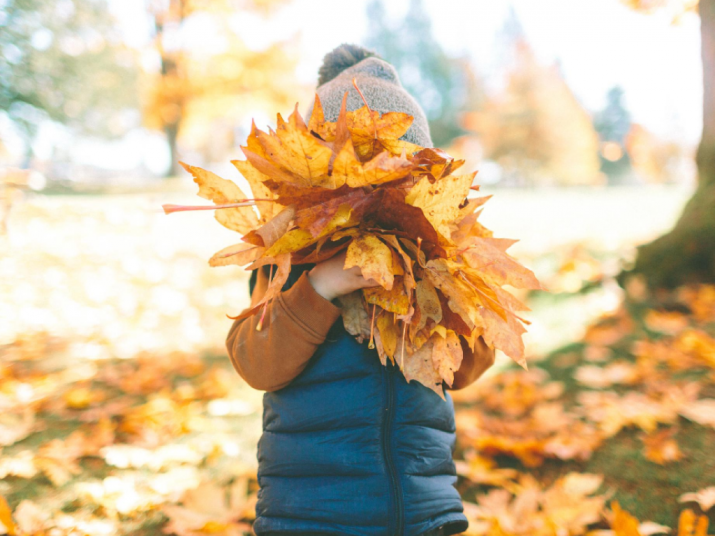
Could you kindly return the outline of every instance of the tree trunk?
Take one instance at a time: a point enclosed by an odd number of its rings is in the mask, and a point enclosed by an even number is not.
[[[180,171],[177,141],[179,129],[179,122],[169,124],[165,125],[164,129],[169,147],[170,151],[170,164],[165,177],[168,178],[178,176]]]
[[[649,244],[639,247],[635,266],[631,272],[620,274],[621,282],[631,273],[642,274],[651,288],[672,288],[682,284],[698,282],[715,283],[715,0],[700,0],[701,33],[704,89],[702,138],[697,153],[696,160],[699,176],[697,189],[686,205],[674,229]]]

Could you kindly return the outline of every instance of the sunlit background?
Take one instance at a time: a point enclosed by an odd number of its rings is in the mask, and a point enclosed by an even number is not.
[[[534,271],[551,292],[523,295],[531,307],[527,352],[536,361],[574,341],[587,341],[593,321],[618,312],[625,295],[614,277],[633,263],[637,247],[670,229],[698,183],[694,155],[702,132],[703,88],[699,18],[691,2],[651,2],[661,9],[635,9],[620,0],[390,0],[0,0],[0,447],[0,488],[28,535],[53,526],[57,534],[150,534],[163,529],[178,534],[238,534],[249,530],[255,492],[255,444],[260,434],[261,394],[246,387],[228,363],[223,346],[232,316],[248,304],[247,274],[236,267],[208,268],[210,254],[238,240],[205,212],[164,216],[161,203],[196,204],[196,186],[178,164],[179,159],[244,184],[228,161],[239,158],[253,118],[260,128],[275,124],[275,113],[288,114],[297,102],[304,113],[312,99],[323,55],[345,41],[370,47],[397,68],[403,84],[427,112],[434,143],[477,170],[481,193],[492,194],[481,220],[496,236],[520,239],[509,252]],[[230,488],[231,505],[210,506],[207,497],[220,501]],[[500,355],[495,371],[503,370],[508,360]]]

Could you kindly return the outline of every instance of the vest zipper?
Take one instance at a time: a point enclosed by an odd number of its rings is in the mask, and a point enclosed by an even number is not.
[[[390,479],[390,487],[396,514],[395,528],[394,533],[390,533],[390,536],[402,536],[403,532],[403,525],[404,509],[402,491],[392,454],[392,443],[391,439],[394,416],[395,412],[394,373],[392,364],[389,364],[384,367],[387,376],[386,387],[386,415],[383,421],[382,437],[383,443],[383,450]],[[388,521],[388,530],[390,530],[390,524]]]

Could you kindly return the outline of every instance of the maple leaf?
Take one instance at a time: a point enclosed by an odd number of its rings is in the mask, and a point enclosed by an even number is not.
[[[364,106],[352,112],[348,112],[347,117],[348,126],[357,154],[364,160],[371,158],[382,146],[381,140],[396,140],[405,134],[413,122],[413,117],[401,112],[389,112],[381,114]]]
[[[399,276],[395,276],[392,287],[389,291],[381,286],[366,288],[362,290],[365,301],[369,304],[374,304],[389,312],[401,315],[408,314],[410,307],[410,299],[402,283],[403,278]]]
[[[262,226],[254,231],[262,238],[264,247],[269,248],[287,232],[292,221],[295,215],[295,206],[288,206],[281,211],[269,220]]]
[[[431,319],[438,324],[441,322],[443,313],[439,297],[435,288],[428,279],[422,279],[416,283],[416,303],[421,316],[420,321],[417,327],[420,329],[425,326],[427,320]]]
[[[451,387],[454,379],[454,374],[460,367],[463,357],[463,350],[459,338],[455,332],[446,329],[441,326],[436,326],[439,328],[434,331],[439,335],[432,338],[433,342],[433,349],[432,353],[433,367],[442,379]]]
[[[448,223],[456,218],[459,214],[459,204],[466,198],[475,175],[476,173],[459,176],[450,176],[433,183],[426,177],[422,178],[409,192],[405,199],[406,203],[421,209],[427,219],[440,234],[446,238],[450,239],[450,231]]]
[[[407,381],[415,380],[433,391],[444,400],[445,399],[442,385],[443,379],[437,370],[435,370],[433,356],[435,339],[441,336],[435,333],[430,339],[418,349],[412,353],[405,351],[403,363],[401,368]]]
[[[399,157],[390,156],[387,152],[380,153],[370,160],[363,164],[356,157],[352,142],[348,140],[338,154],[333,164],[331,187],[337,188],[345,184],[352,188],[357,188],[365,186],[382,184],[397,180],[407,176],[414,166],[409,160]]]
[[[244,160],[232,160],[231,162],[245,178],[249,185],[254,199],[272,199],[274,196],[270,188],[265,184],[269,179],[269,177],[260,172],[248,162]],[[277,202],[271,201],[257,201],[256,206],[260,215],[259,222],[264,223],[270,219],[280,211],[282,207]]]
[[[376,326],[384,355],[389,358],[394,363],[395,359],[394,359],[400,338],[400,332],[392,314],[381,311],[376,318]]]
[[[247,197],[236,184],[198,167],[182,163],[180,164],[194,177],[194,181],[199,185],[198,195],[213,202],[218,205],[238,202],[246,199]],[[256,227],[258,223],[258,219],[251,206],[218,210],[214,213],[217,221],[227,228],[244,234]]]
[[[392,263],[393,261],[392,254],[388,246],[375,235],[370,233],[366,233],[352,240],[348,248],[344,268],[347,269],[355,266],[359,267],[364,278],[370,280],[371,278],[386,290],[391,290],[394,282],[394,276]]]
[[[223,249],[213,255],[209,260],[210,266],[215,266],[238,265],[243,266],[256,260],[265,252],[265,248],[248,243],[243,242]]]
[[[469,266],[482,272],[485,276],[499,285],[507,284],[516,288],[541,289],[542,287],[532,272],[514,260],[500,247],[501,243],[493,239],[472,236],[459,246],[464,249],[462,254]]]
[[[425,273],[427,279],[447,297],[449,308],[460,316],[462,320],[466,323],[470,330],[483,326],[482,316],[478,308],[479,304],[474,301],[471,290],[468,285],[455,277],[450,271],[446,260],[440,259],[435,259],[428,262],[426,266]]]
[[[278,113],[277,130],[268,134],[260,130],[256,131],[255,135],[263,150],[266,158],[273,162],[272,166],[281,168],[294,178],[298,185],[307,187],[316,186],[320,187],[329,184],[328,168],[333,152],[317,138],[311,134],[300,115],[297,106],[286,122]],[[250,151],[244,153],[249,160],[256,165],[249,154],[256,154]],[[256,166],[259,170],[264,172],[260,167]]]
[[[329,142],[333,141],[335,137],[336,126],[336,122],[327,122],[325,119],[324,110],[318,94],[316,92],[312,114],[308,125],[308,129],[317,135],[322,139]]]
[[[359,343],[370,338],[370,318],[365,308],[362,291],[357,291],[338,297],[340,303],[343,322],[346,331],[357,338]]]

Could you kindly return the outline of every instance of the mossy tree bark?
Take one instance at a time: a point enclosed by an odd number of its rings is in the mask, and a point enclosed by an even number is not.
[[[715,282],[715,0],[700,0],[700,9],[704,91],[703,114],[703,133],[696,157],[699,179],[696,191],[685,207],[678,221],[672,230],[654,241],[639,248],[635,265],[631,273],[641,273],[652,288],[670,288],[683,284],[695,282]]]

